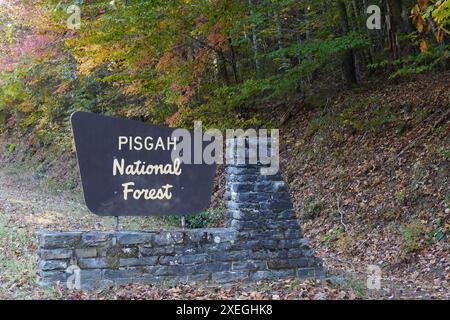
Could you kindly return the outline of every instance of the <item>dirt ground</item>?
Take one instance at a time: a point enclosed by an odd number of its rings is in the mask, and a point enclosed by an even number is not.
[[[445,291],[438,295],[435,290],[418,293],[403,283],[384,282],[380,290],[369,290],[366,285],[367,274],[358,272],[357,268],[335,259],[324,259],[330,275],[329,279],[320,281],[312,280],[287,280],[242,284],[231,286],[222,286],[200,283],[182,284],[164,283],[156,285],[132,285],[98,291],[67,291],[61,286],[51,289],[40,288],[38,284],[37,262],[36,232],[43,229],[58,230],[83,230],[92,229],[111,230],[113,226],[113,218],[100,218],[88,212],[82,203],[80,195],[72,192],[60,190],[48,185],[41,179],[35,179],[31,173],[9,167],[0,169],[0,299],[187,299],[361,299],[446,298]],[[124,229],[152,229],[165,227],[161,221],[154,218],[124,218],[121,224]]]

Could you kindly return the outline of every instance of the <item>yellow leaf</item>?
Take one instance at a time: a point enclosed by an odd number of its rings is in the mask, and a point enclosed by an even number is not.
[[[424,23],[423,19],[420,15],[419,17],[418,15],[416,25],[417,29],[419,32],[420,34],[423,31]]]
[[[436,41],[439,43],[442,43],[444,39],[444,34],[443,30],[440,29],[436,31],[435,34]]]
[[[423,38],[420,42],[420,50],[421,52],[425,52],[428,51],[428,44],[426,40],[424,39]]]

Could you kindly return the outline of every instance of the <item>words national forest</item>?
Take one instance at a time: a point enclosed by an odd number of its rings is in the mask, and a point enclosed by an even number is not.
[[[450,300],[450,0],[43,0],[0,0],[0,300],[143,300],[167,315],[205,318],[242,315],[275,316],[310,306],[305,300],[401,300]]]

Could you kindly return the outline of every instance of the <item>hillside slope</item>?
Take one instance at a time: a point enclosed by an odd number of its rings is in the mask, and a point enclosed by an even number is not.
[[[378,265],[382,271],[382,287],[387,295],[400,296],[407,290],[413,295],[430,297],[434,295],[449,297],[450,259],[448,236],[450,225],[449,161],[450,157],[450,73],[420,76],[394,84],[390,83],[367,83],[361,88],[327,96],[328,103],[320,108],[299,106],[282,129],[281,160],[307,237],[311,240],[328,267],[345,272],[357,272],[366,277],[368,265]]]
[[[450,157],[449,121],[450,93],[450,72],[419,76],[396,83],[373,82],[361,84],[358,88],[340,92],[318,92],[309,100],[293,109],[287,118],[285,108],[274,108],[269,119],[287,119],[280,127],[282,145],[280,157],[287,182],[306,235],[332,274],[343,275],[342,279],[356,279],[350,284],[356,290],[364,291],[368,265],[380,266],[382,273],[381,290],[370,292],[376,297],[404,297],[449,298],[450,260],[448,236],[450,227],[449,161]],[[30,143],[31,131],[16,130],[1,137],[0,162],[5,166],[13,165],[17,168],[30,168],[38,179],[44,178],[56,189],[68,189],[80,199],[81,193],[74,151],[61,149],[56,145],[45,145]],[[220,207],[223,190],[223,174],[219,170],[213,206]],[[137,219],[124,225],[145,228],[161,224]],[[110,221],[98,224],[91,218],[80,225],[94,225],[101,229],[111,227]],[[16,210],[17,204],[11,207]]]

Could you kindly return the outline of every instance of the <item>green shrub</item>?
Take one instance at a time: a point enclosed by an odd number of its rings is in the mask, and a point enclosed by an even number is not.
[[[14,152],[16,148],[16,144],[12,143],[10,145],[9,143],[6,147],[8,153],[10,154]]]
[[[304,204],[303,211],[303,215],[304,219],[308,220],[312,220],[318,217],[321,213],[323,209],[323,203],[321,199],[307,199]]]
[[[424,231],[424,227],[421,223],[417,221],[412,221],[414,222],[407,223],[400,226],[399,230],[402,237],[403,241],[400,247],[400,250],[405,253],[411,253],[417,251],[420,247],[420,242],[422,234]]]
[[[225,220],[226,216],[226,210],[224,206],[221,206],[217,208],[211,208],[206,211],[201,212],[197,214],[185,216],[185,228],[191,229],[200,228],[217,227],[222,226]],[[178,228],[181,227],[182,216],[168,216],[163,218],[168,224]]]

